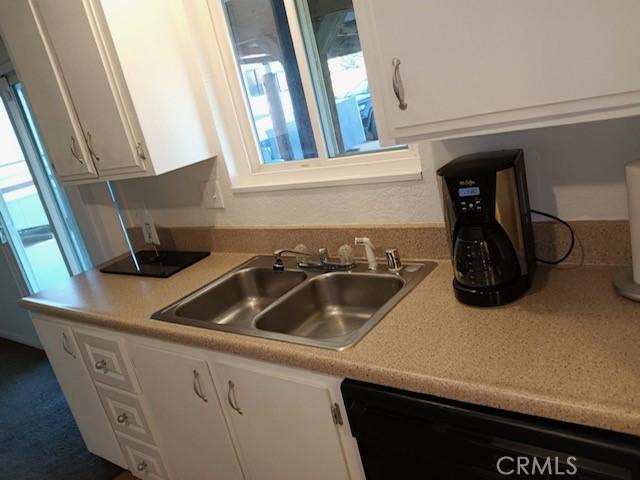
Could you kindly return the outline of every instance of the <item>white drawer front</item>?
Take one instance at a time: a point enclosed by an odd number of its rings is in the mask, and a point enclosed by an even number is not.
[[[135,438],[148,443],[155,443],[153,436],[145,415],[142,405],[137,397],[113,389],[105,386],[98,386],[98,391],[101,398],[109,419],[115,431]]]
[[[121,445],[131,471],[135,477],[146,480],[167,480],[169,477],[162,461],[159,451],[149,446],[127,438],[118,435],[118,439]]]
[[[123,349],[117,340],[99,336],[83,331],[76,331],[76,337],[80,346],[81,353],[94,380],[101,383],[110,385],[136,394],[136,384],[125,357]]]

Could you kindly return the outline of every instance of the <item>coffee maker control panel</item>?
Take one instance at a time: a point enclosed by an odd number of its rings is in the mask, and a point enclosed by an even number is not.
[[[482,198],[480,194],[480,188],[476,186],[477,187],[468,187],[458,188],[458,199],[457,203],[459,208],[462,213],[482,213],[483,209],[483,205]]]

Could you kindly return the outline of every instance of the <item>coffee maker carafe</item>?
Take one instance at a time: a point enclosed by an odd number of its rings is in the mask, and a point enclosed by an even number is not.
[[[447,230],[450,245],[455,276],[453,286],[456,298],[463,303],[478,306],[494,306],[508,303],[518,298],[529,288],[535,268],[535,253],[523,155],[523,150],[506,150],[461,156],[438,170]]]

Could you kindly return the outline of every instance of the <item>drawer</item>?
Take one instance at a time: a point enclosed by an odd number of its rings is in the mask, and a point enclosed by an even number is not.
[[[134,396],[114,389],[106,386],[98,386],[98,392],[113,428],[117,432],[151,444],[155,443],[140,400]]]
[[[158,450],[148,445],[118,435],[118,439],[120,443],[131,472],[135,477],[146,480],[168,480],[169,477]]]
[[[136,383],[121,343],[115,339],[80,330],[75,330],[75,335],[80,347],[81,354],[93,379],[98,382],[125,390],[133,393],[137,392]]]

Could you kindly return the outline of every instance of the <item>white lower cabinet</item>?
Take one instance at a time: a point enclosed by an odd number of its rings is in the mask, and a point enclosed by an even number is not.
[[[341,414],[331,409],[338,408],[332,401],[330,385],[337,380],[328,377],[256,362],[225,360],[214,363],[219,383],[219,394],[248,477],[253,480],[333,480],[350,479],[349,472],[338,430]]]
[[[106,414],[102,406],[92,380],[83,362],[78,345],[71,327],[66,323],[48,320],[33,314],[33,322],[39,337],[79,429],[89,451],[122,467],[126,467],[126,463]]]
[[[164,457],[178,480],[242,480],[243,476],[220,406],[208,367],[206,362],[189,356],[164,350],[131,343],[128,349],[157,433]]]
[[[144,409],[140,400],[134,395],[129,394],[107,386],[98,386],[98,392],[114,431],[118,434],[124,435],[149,444],[154,444],[155,440],[147,419]]]
[[[160,452],[156,449],[146,444],[134,441],[126,437],[120,436],[118,438],[128,462],[130,471],[138,478],[145,480],[169,480],[170,478],[167,472]]]
[[[350,435],[339,390],[341,379],[241,357],[82,325],[35,315],[34,324],[88,448],[91,452],[128,469],[138,478],[147,480],[364,480],[356,443]]]

